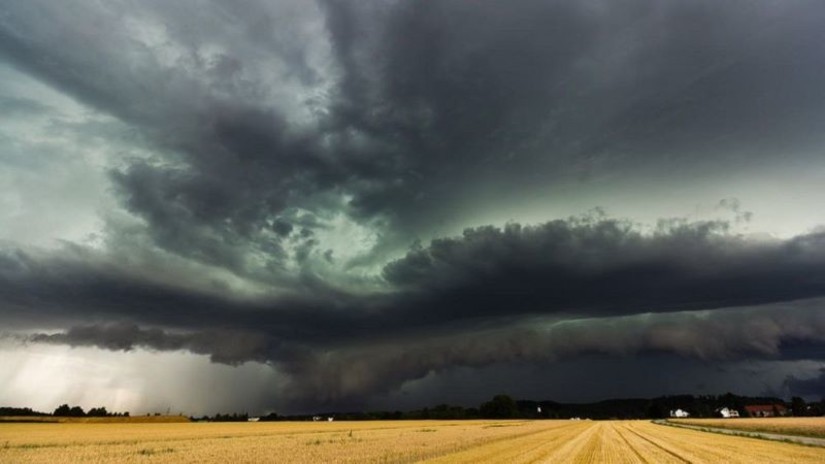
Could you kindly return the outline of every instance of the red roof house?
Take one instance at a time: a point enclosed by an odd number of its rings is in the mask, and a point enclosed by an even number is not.
[[[749,405],[744,407],[747,414],[751,417],[764,417],[783,416],[787,414],[787,408],[781,404],[769,404],[765,405]]]

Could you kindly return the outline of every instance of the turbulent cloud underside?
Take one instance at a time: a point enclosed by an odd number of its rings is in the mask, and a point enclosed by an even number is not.
[[[547,365],[587,357],[654,359],[661,354],[719,364],[755,359],[825,362],[825,237],[821,225],[825,79],[825,8],[816,1],[565,1],[467,2],[251,1],[231,6],[223,2],[0,2],[0,128],[0,324],[26,343],[94,347],[111,351],[185,351],[234,367],[249,362],[270,365],[281,380],[271,404],[348,406],[404,389],[406,385],[463,368],[490,369],[519,364]],[[790,375],[783,388],[812,396],[822,379]]]

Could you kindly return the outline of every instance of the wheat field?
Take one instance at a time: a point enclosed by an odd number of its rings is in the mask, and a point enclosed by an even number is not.
[[[268,462],[301,463],[409,463],[413,462],[458,463],[493,462],[522,463],[544,462],[599,463],[783,463],[825,463],[825,449],[756,439],[715,434],[664,426],[642,421],[377,421],[373,422],[183,423],[0,423],[0,463],[181,463],[230,462],[234,464]]]
[[[753,432],[762,432],[825,438],[825,417],[774,417],[772,418],[741,418],[719,419],[670,419],[670,422],[707,427],[712,427]]]

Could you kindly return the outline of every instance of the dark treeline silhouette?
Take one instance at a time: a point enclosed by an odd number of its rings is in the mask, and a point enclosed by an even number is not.
[[[273,413],[267,414],[269,415],[262,416],[258,419],[261,421],[276,421],[281,420],[277,413],[271,412]]]
[[[649,399],[613,399],[589,403],[562,403],[551,401],[516,400],[505,394],[498,395],[476,407],[466,407],[443,404],[427,408],[405,411],[342,412],[334,411],[302,415],[280,415],[273,413],[252,419],[258,421],[295,421],[332,418],[336,420],[410,420],[433,419],[437,420],[484,419],[568,419],[572,418],[605,419],[654,419],[668,417],[671,410],[681,409],[688,412],[691,417],[717,417],[719,408],[737,409],[744,417],[746,405],[783,405],[793,416],[825,416],[825,397],[822,401],[807,403],[802,397],[793,397],[790,402],[774,397],[748,397],[727,393],[722,395],[682,395],[666,396]],[[86,412],[78,406],[63,404],[51,414],[34,411],[30,408],[0,407],[0,416],[112,417],[128,417],[130,412],[110,413],[105,407],[93,408]],[[251,418],[247,413],[221,414],[211,416],[191,417],[192,421],[245,422]]]
[[[4,407],[0,407],[0,416],[49,416],[50,414],[42,412],[35,411],[30,408]]]
[[[190,417],[191,420],[196,421],[224,422],[244,422],[248,421],[249,417],[247,413],[240,414],[236,413],[228,414],[223,414],[219,413],[213,416]]]
[[[117,412],[111,413],[107,411],[105,407],[91,408],[87,413],[80,406],[74,406],[70,407],[68,404],[64,404],[55,409],[52,415],[58,417],[129,417],[129,412],[125,412],[121,413]]]
[[[825,401],[806,403],[802,398],[794,397],[790,403],[776,397],[748,397],[727,393],[722,395],[682,395],[666,396],[649,399],[613,399],[589,403],[562,403],[551,401],[514,400],[508,395],[498,395],[477,407],[468,408],[443,404],[433,407],[407,411],[337,412],[326,412],[309,415],[296,415],[280,416],[274,413],[259,420],[312,420],[313,416],[333,417],[337,420],[364,420],[477,419],[555,419],[586,418],[599,420],[606,419],[654,419],[668,417],[671,410],[681,409],[690,413],[691,417],[711,418],[719,416],[717,410],[725,407],[738,410],[744,415],[744,405],[783,405],[789,408],[791,414],[795,416],[825,416]]]

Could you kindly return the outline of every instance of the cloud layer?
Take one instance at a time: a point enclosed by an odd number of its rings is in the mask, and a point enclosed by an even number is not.
[[[230,7],[223,2],[18,2],[0,2],[0,109],[0,324],[37,342],[115,350],[187,351],[229,365],[267,363],[284,379],[284,395],[303,404],[357,404],[431,375],[458,369],[546,363],[595,355],[640,358],[658,353],[718,362],[762,358],[822,361],[825,245],[821,216],[825,101],[824,7],[817,1],[578,1],[455,2],[253,1]],[[793,380],[801,392],[813,380]]]
[[[54,307],[51,319],[60,313],[61,292],[71,292],[78,307],[70,308],[71,319],[122,320],[133,322],[80,324],[63,333],[33,335],[30,341],[116,349],[186,350],[210,356],[214,361],[233,364],[249,361],[270,363],[292,380],[290,395],[301,401],[348,401],[390,391],[409,381],[458,366],[479,367],[511,362],[545,362],[587,354],[634,356],[654,351],[721,361],[757,357],[782,358],[784,345],[803,344],[813,347],[825,344],[820,275],[825,269],[820,234],[783,241],[760,241],[727,234],[720,224],[663,224],[655,233],[640,233],[627,223],[599,217],[552,222],[540,226],[472,229],[460,237],[436,240],[427,247],[417,247],[384,268],[386,287],[375,295],[319,294],[297,300],[275,298],[233,301],[125,280],[98,282],[90,276],[88,289],[76,268],[71,270],[71,285],[40,280],[29,285],[43,285],[34,293],[56,297],[56,302],[39,301],[42,308]],[[7,286],[9,293],[34,275],[17,274],[19,280]],[[120,289],[107,294],[103,288]]]

